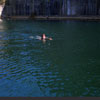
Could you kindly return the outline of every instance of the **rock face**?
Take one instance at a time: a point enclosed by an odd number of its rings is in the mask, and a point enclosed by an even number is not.
[[[100,15],[100,0],[6,0],[5,6],[2,14],[3,17],[14,16],[29,16],[33,15],[40,16],[72,16],[89,15]]]

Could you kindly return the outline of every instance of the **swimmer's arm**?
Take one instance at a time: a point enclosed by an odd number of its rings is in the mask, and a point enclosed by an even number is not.
[[[50,40],[54,40],[51,38],[46,37],[46,39]]]
[[[51,38],[49,38],[49,40],[54,40]]]

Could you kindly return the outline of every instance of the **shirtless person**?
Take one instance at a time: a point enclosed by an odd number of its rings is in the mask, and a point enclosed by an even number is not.
[[[41,40],[44,40],[49,39],[47,40],[52,40],[52,38],[45,37],[47,36],[44,34],[42,34]]]

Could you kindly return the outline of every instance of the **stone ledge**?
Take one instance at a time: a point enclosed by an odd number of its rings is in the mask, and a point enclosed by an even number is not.
[[[36,16],[32,18],[31,18],[28,16],[13,16],[9,17],[5,17],[4,19],[27,19],[40,20],[100,20],[100,16],[67,16],[63,17],[55,16]]]

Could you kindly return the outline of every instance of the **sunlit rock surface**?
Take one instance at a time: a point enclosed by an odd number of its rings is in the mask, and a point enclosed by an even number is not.
[[[3,11],[2,14],[3,17],[14,16],[29,16],[33,15],[42,16],[71,16],[88,15],[100,15],[100,0],[6,0],[5,6]]]

